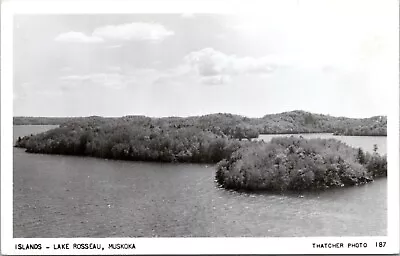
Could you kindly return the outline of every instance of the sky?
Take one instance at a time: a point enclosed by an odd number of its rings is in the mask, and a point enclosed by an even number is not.
[[[367,117],[378,115],[387,115],[390,107],[387,100],[390,89],[397,86],[398,64],[398,18],[392,8],[397,8],[397,1],[363,1],[362,5],[354,1],[288,1],[279,5],[271,3],[266,10],[231,14],[182,13],[170,14],[136,14],[16,15],[14,21],[14,84],[13,88],[14,116],[122,116],[127,115],[166,116],[189,116],[223,112],[255,117],[294,110],[302,110],[336,116]]]

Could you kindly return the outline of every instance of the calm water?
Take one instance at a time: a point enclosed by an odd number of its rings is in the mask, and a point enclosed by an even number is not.
[[[280,137],[297,136],[295,137],[301,136],[309,139],[314,138],[318,138],[327,139],[332,138],[340,140],[350,146],[355,147],[361,147],[366,151],[373,152],[373,146],[375,143],[378,147],[378,153],[383,154],[387,153],[387,136],[334,136],[330,133],[313,133],[311,134],[285,134],[275,135],[265,134],[261,134],[258,139],[266,142],[270,141],[274,137]]]
[[[387,216],[386,194],[387,186],[385,178],[364,186],[333,190],[317,193],[290,196],[278,195],[237,193],[217,188],[214,182],[214,167],[205,165],[181,164],[167,164],[115,161],[81,157],[29,154],[22,149],[14,149],[14,237],[146,237],[161,236],[166,237],[201,236],[319,236],[386,235]],[[20,136],[42,131],[50,128],[43,126],[14,126],[14,139]],[[354,143],[365,145],[366,150],[376,143],[375,138],[362,137],[358,140],[354,137]],[[381,137],[382,143],[386,144],[386,137]]]

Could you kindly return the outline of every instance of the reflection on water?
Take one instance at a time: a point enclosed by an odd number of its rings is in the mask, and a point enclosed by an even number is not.
[[[117,161],[81,157],[33,154],[25,153],[23,149],[14,148],[14,237],[174,237],[193,236],[197,237],[212,236],[319,236],[386,235],[386,216],[387,212],[386,199],[386,179],[381,179],[364,186],[333,190],[317,193],[309,193],[301,195],[256,194],[234,192],[218,188],[214,182],[215,167],[195,164],[169,164]],[[47,129],[45,126],[15,126],[14,131],[14,138]],[[371,147],[375,142],[370,140]]]

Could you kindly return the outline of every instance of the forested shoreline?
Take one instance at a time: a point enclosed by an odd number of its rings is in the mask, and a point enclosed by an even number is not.
[[[353,186],[370,182],[377,178],[387,176],[387,162],[386,155],[382,156],[377,153],[377,148],[375,144],[372,154],[366,153],[360,148],[353,148],[335,139],[308,139],[292,137],[274,138],[269,143],[260,143],[243,146],[228,157],[217,164],[216,180],[221,186],[228,189],[241,190],[289,191],[320,190],[335,187]]]
[[[376,177],[386,176],[386,156],[380,156],[376,152],[372,155],[348,146],[334,139],[326,140],[308,140],[301,138],[280,138],[267,142],[251,140],[259,136],[260,132],[271,131],[278,133],[289,132],[293,133],[320,132],[323,127],[332,132],[338,132],[337,127],[331,124],[322,122],[309,113],[298,111],[286,113],[284,119],[275,116],[270,120],[276,120],[281,130],[265,128],[266,123],[259,120],[228,114],[218,114],[195,117],[179,118],[181,117],[153,118],[142,116],[128,116],[120,118],[109,118],[97,117],[77,118],[61,123],[59,127],[42,133],[18,138],[15,147],[26,148],[26,152],[35,153],[87,156],[110,159],[137,161],[195,163],[218,163],[216,177],[219,184],[226,188],[253,190],[298,190],[317,189],[338,186],[362,184],[371,181]],[[378,118],[380,125],[386,125],[386,120]],[[293,129],[297,123],[303,123],[302,127]],[[350,123],[351,119],[343,119],[346,124]],[[366,121],[357,119],[354,123]],[[347,127],[345,132],[351,131]],[[260,125],[264,125],[263,131]]]
[[[306,133],[332,133],[336,135],[359,136],[387,136],[387,116],[378,116],[367,118],[358,118],[336,117],[325,115],[306,112],[297,110],[297,111],[286,112],[277,114],[270,114],[260,118],[250,118],[238,115],[220,113],[201,116],[183,117],[173,117],[153,118],[142,116],[128,116],[120,118],[103,118],[103,119],[116,121],[135,117],[148,118],[155,122],[164,122],[171,123],[182,126],[198,126],[202,128],[209,128],[213,129],[213,125],[222,129],[222,132],[231,134],[236,132],[237,136],[242,136],[243,139],[248,138],[252,138],[259,134],[283,134]],[[100,117],[14,117],[13,120],[14,125],[60,125],[69,122],[83,122],[88,118],[102,118]],[[235,129],[235,131],[230,130]]]
[[[139,161],[178,162],[209,163],[216,163],[222,159],[227,157],[241,145],[250,142],[242,140],[242,136],[250,137],[245,130],[239,136],[236,130],[229,127],[222,128],[206,122],[196,125],[184,125],[177,119],[170,119],[168,123],[164,119],[155,120],[150,118],[138,116],[132,116],[119,119],[113,119],[97,117],[92,117],[76,121],[71,121],[63,124],[59,127],[40,134],[19,138],[16,143],[17,147],[26,148],[26,152],[37,153],[90,156],[104,158]],[[258,133],[251,136],[257,137]]]

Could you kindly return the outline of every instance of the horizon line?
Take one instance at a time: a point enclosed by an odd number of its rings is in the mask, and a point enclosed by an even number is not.
[[[196,115],[179,116],[175,115],[163,116],[150,116],[142,114],[130,114],[118,116],[106,116],[100,115],[78,116],[35,116],[21,115],[13,116],[13,118],[69,118],[86,118],[91,117],[114,118],[121,118],[131,116],[142,116],[152,118],[181,118],[198,117],[210,115],[224,114],[233,115],[239,116],[247,118],[264,118],[265,116],[272,115],[276,115],[294,112],[303,112],[316,115],[320,115],[333,117],[340,118],[363,119],[366,119],[376,117],[387,117],[387,115],[376,115],[365,117],[357,117],[339,116],[335,116],[330,114],[316,113],[304,110],[290,110],[292,111],[287,111],[276,113],[268,113],[260,117],[251,117],[244,115],[225,112],[216,112],[204,114]]]

